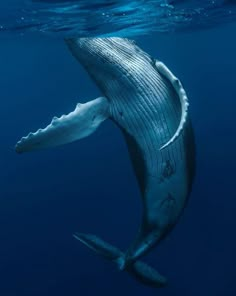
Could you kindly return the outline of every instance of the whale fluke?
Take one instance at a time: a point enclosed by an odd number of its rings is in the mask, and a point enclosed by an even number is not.
[[[72,236],[78,240],[91,249],[100,255],[104,258],[113,262],[119,266],[119,259],[123,257],[124,253],[117,248],[109,244],[98,237],[91,234],[77,233]],[[160,288],[167,284],[167,280],[154,269],[152,267],[141,261],[135,261],[133,264],[128,266],[125,270],[126,271],[142,283],[151,286]]]
[[[187,96],[182,84],[178,78],[174,76],[174,74],[161,62],[157,60],[155,62],[155,66],[158,72],[162,75],[168,80],[169,80],[179,97],[181,105],[181,117],[179,125],[175,133],[169,141],[163,145],[160,149],[161,150],[167,147],[177,139],[180,135],[184,128],[185,124],[187,120],[188,112],[188,108],[189,104]]]
[[[67,115],[63,115],[59,118],[55,117],[53,118],[51,123],[45,129],[40,129],[34,133],[29,133],[28,136],[24,137],[16,144],[15,148],[16,152],[20,153],[52,147],[72,142],[80,139],[86,137],[94,132],[97,128],[108,116],[108,103],[106,97],[100,97],[96,99],[88,102],[84,104],[77,104],[76,109],[72,112]]]

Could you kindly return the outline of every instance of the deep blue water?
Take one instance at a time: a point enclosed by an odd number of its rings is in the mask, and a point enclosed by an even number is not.
[[[125,249],[136,234],[140,222],[141,208],[140,195],[123,138],[118,129],[108,120],[91,136],[73,144],[50,150],[20,155],[14,153],[14,145],[21,136],[46,125],[53,116],[69,112],[74,109],[76,103],[94,99],[100,93],[85,72],[69,52],[61,38],[29,33],[23,36],[11,33],[0,34],[1,143],[0,153],[0,296],[117,295],[206,296],[235,296],[236,237],[235,233],[236,221],[235,167],[236,135],[235,103],[236,93],[236,25],[232,23],[205,30],[173,33],[169,34],[151,33],[145,36],[136,37],[138,44],[151,54],[166,63],[182,81],[190,99],[191,114],[196,138],[197,156],[197,172],[189,203],[175,230],[145,259],[169,279],[169,285],[159,291],[141,285],[126,274],[118,271],[111,263],[105,261],[83,246],[72,237],[73,232],[91,232],[120,247]]]

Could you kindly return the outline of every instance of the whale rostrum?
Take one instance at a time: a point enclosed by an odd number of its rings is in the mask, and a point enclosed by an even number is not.
[[[73,55],[87,71],[100,90],[103,96],[83,104],[78,104],[73,112],[53,119],[50,125],[21,139],[16,145],[16,151],[20,153],[47,148],[72,142],[92,134],[104,120],[110,119],[122,130],[142,195],[143,213],[140,229],[136,238],[127,250],[123,252],[94,235],[90,234],[78,233],[74,235],[75,238],[105,258],[116,263],[119,269],[126,271],[138,279],[142,283],[156,287],[160,287],[166,284],[166,279],[150,266],[139,260],[164,238],[172,229],[177,222],[186,204],[192,185],[195,167],[195,156],[193,132],[188,112],[188,99],[185,91],[181,83],[163,63],[153,58],[145,52],[129,39],[114,37],[107,38],[75,38],[67,39],[66,42]]]

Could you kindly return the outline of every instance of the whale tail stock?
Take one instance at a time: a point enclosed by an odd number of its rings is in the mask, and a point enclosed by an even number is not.
[[[94,235],[90,234],[77,233],[72,236],[78,240],[104,258],[117,264],[119,269],[120,259],[124,257],[124,253],[117,248],[109,244],[98,237]],[[154,269],[145,263],[141,261],[135,261],[133,264],[128,266],[125,270],[126,271],[140,282],[143,284],[158,288],[165,286],[167,282],[165,278],[161,275]]]

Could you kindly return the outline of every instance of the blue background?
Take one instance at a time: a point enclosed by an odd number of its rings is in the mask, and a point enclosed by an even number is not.
[[[0,170],[0,296],[121,295],[128,295],[235,296],[236,238],[235,234],[236,218],[235,171],[236,163],[236,121],[235,117],[236,101],[236,58],[235,25],[228,25],[220,28],[191,33],[150,35],[138,39],[139,45],[154,56],[163,61],[183,82],[191,103],[191,114],[195,131],[197,150],[197,172],[190,201],[179,223],[169,237],[147,256],[146,260],[168,278],[169,284],[165,289],[155,290],[141,285],[126,274],[116,270],[115,266],[96,256],[72,237],[73,232],[88,232],[96,234],[124,250],[135,236],[140,222],[141,210],[140,196],[125,144],[120,132],[109,120],[93,135],[76,143],[46,151],[20,155],[14,153],[14,144],[20,137],[47,125],[53,116],[73,111],[77,102],[87,101],[99,97],[99,91],[65,46],[62,39],[50,38],[43,36],[30,36],[0,35],[0,92],[1,100],[0,117],[1,121]]]

